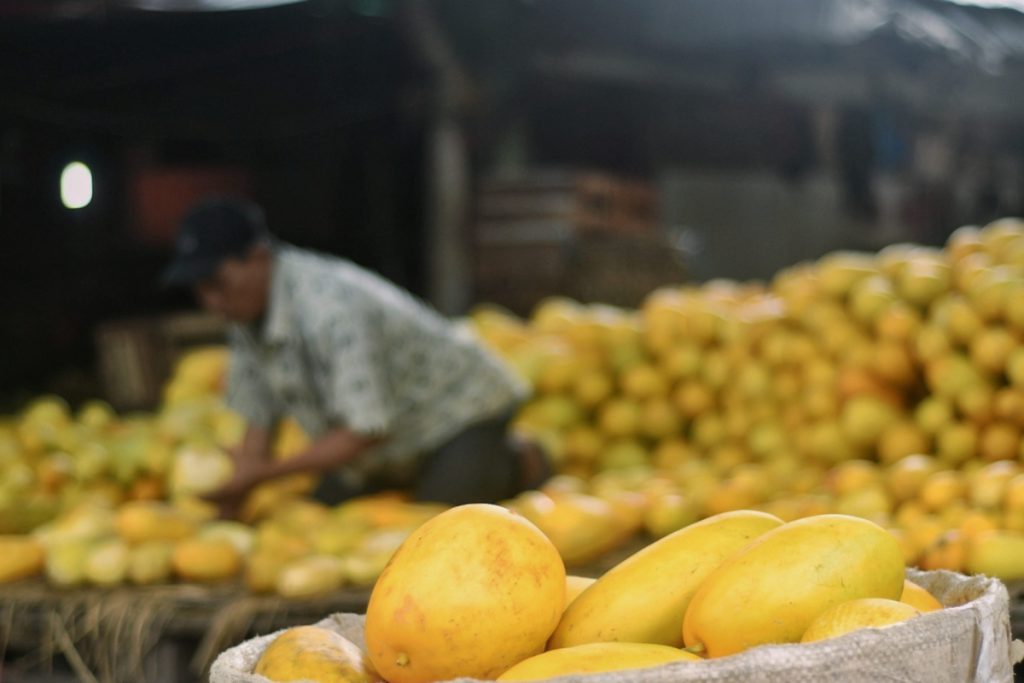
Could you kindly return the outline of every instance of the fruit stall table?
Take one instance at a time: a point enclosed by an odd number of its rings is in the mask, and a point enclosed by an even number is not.
[[[247,638],[291,626],[312,623],[333,612],[366,612],[370,588],[350,588],[314,599],[290,600],[268,595],[254,595],[239,584],[212,586],[181,584],[145,587],[123,586],[108,588],[55,589],[37,578],[0,587],[0,650],[4,660],[0,681],[41,680],[63,683],[75,680],[99,683],[119,683],[124,680],[187,683],[205,679],[205,672],[218,652]],[[587,565],[569,568],[575,574],[597,577],[645,545],[643,539],[637,539]]]
[[[206,679],[206,670],[220,651],[249,637],[300,624],[310,624],[333,612],[364,612],[369,598],[369,588],[350,588],[317,599],[297,600],[249,593],[241,584],[203,586],[182,584],[147,587],[88,588],[56,590],[41,580],[28,580],[0,587],[0,652],[3,656],[0,680],[12,683],[19,681],[80,681],[92,683],[119,683],[123,681],[185,683]]]

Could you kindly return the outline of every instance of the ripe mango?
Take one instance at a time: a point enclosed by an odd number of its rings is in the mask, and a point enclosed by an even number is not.
[[[45,574],[48,582],[58,587],[70,587],[82,583],[85,579],[85,567],[88,557],[91,552],[93,541],[88,539],[61,539],[51,543],[46,552],[45,565]]]
[[[568,493],[545,494],[538,491],[532,491],[522,495],[511,503],[510,507],[536,525],[550,539],[568,565],[580,565],[591,561],[620,545],[636,531],[609,501],[591,495]]]
[[[45,560],[45,553],[43,545],[37,540],[30,536],[6,535],[0,537],[0,584],[14,581],[35,575],[43,571]]]
[[[356,645],[337,633],[315,626],[301,626],[286,630],[273,641],[261,655],[254,668],[254,673],[273,681],[282,682],[306,680],[325,683],[329,682],[350,683],[376,683],[380,679],[363,653]]]
[[[142,543],[132,548],[130,552],[127,573],[127,577],[135,584],[153,584],[166,582],[170,579],[172,572],[171,560],[174,550],[174,545],[168,541],[155,540]]]
[[[133,501],[123,505],[117,512],[116,525],[118,533],[127,543],[139,543],[158,540],[175,541],[192,535],[196,529],[195,524],[180,511],[173,507],[164,503],[152,501]]]
[[[278,594],[287,598],[306,598],[330,593],[339,589],[344,584],[344,561],[340,558],[324,555],[319,555],[294,560],[282,569],[276,580],[275,588]]]
[[[942,603],[935,598],[932,594],[925,589],[910,581],[905,579],[903,592],[899,600],[923,612],[935,611],[943,608]]]
[[[588,588],[596,582],[595,578],[570,575],[566,576],[566,608],[581,594]]]
[[[685,651],[663,645],[640,643],[591,643],[549,651],[522,661],[498,677],[497,681],[535,681],[564,676],[648,668],[678,661],[701,661],[700,657]]]
[[[261,550],[255,552],[247,558],[244,574],[244,581],[247,588],[254,593],[265,593],[275,591],[279,577],[286,567],[295,558]]]
[[[175,547],[172,557],[172,565],[176,574],[184,580],[200,582],[215,582],[229,579],[238,574],[242,567],[242,557],[234,545],[227,540],[193,538],[181,542]]]
[[[704,580],[725,560],[763,534],[782,525],[782,521],[773,515],[755,511],[734,511],[710,517],[671,534],[634,554],[609,571],[568,607],[548,644],[551,649],[605,641],[655,643],[677,647],[682,645],[682,624],[690,601]]]
[[[1007,581],[1024,580],[1024,533],[1009,531],[989,531],[977,535],[968,541],[966,563],[967,572],[974,574],[983,574]]]
[[[115,538],[111,538],[96,542],[90,549],[84,569],[84,579],[93,584],[103,586],[110,586],[122,583],[126,577],[130,558],[130,548],[123,540]]]
[[[920,611],[908,604],[899,601],[875,598],[864,598],[841,603],[827,610],[814,619],[802,637],[800,642],[807,643],[836,637],[865,628],[886,626],[902,622],[921,615]]]
[[[901,550],[896,540],[881,527],[864,519],[832,514],[811,517],[788,523],[765,534],[727,560],[712,573],[696,592],[685,614],[683,632],[685,645],[703,650],[710,657],[724,656],[762,644],[798,642],[814,618],[832,606],[857,598],[878,597],[897,600],[903,591],[904,567]]]
[[[566,577],[564,565],[554,545],[539,529],[524,518],[496,505],[475,504],[456,507],[433,518],[410,535],[393,557],[373,588],[367,610],[365,631],[368,654],[376,669],[389,683],[424,683],[461,677],[494,678],[518,662],[541,652],[558,622],[565,603]]]

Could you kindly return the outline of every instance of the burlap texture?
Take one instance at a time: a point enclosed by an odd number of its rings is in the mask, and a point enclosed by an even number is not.
[[[834,681],[857,683],[901,682],[940,683],[1012,683],[1011,642],[1007,590],[999,581],[982,577],[969,577],[946,571],[922,572],[910,569],[907,577],[933,593],[948,609],[923,615],[909,622],[882,629],[867,629],[839,638],[806,645],[763,646],[734,656],[697,663],[676,663],[650,669],[584,676],[566,676],[552,681],[591,683],[691,683],[704,682],[815,683]],[[250,673],[264,648],[276,637],[276,633],[249,640],[220,654],[211,671],[211,683],[268,683],[266,678]],[[333,629],[363,648],[363,616],[338,613],[317,625]]]

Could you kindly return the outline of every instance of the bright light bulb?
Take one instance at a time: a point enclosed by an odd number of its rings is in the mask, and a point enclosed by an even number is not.
[[[79,209],[85,207],[91,202],[93,195],[93,184],[92,173],[88,166],[81,162],[76,161],[70,163],[63,169],[60,181],[61,197],[63,205],[70,209]]]

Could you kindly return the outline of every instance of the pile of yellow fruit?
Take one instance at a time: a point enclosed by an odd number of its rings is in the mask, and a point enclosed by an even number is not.
[[[165,391],[164,403],[156,413],[118,416],[102,402],[89,402],[74,416],[62,400],[48,396],[35,401],[19,416],[0,421],[0,535],[0,584],[41,574],[55,587],[156,584],[174,580],[207,583],[241,579],[250,590],[297,597],[328,592],[344,585],[371,585],[395,549],[411,531],[444,507],[408,503],[394,495],[354,500],[332,509],[305,498],[315,483],[311,477],[296,476],[260,486],[249,495],[241,511],[242,522],[215,521],[217,509],[199,498],[231,477],[233,465],[225,449],[238,443],[245,423],[223,405],[222,392],[228,352],[220,347],[199,349],[183,357]],[[283,422],[274,446],[275,457],[287,457],[303,449],[308,440],[293,420]]]
[[[136,413],[119,416],[103,401],[89,401],[74,415],[62,399],[50,396],[37,399],[17,416],[0,417],[0,533],[24,533],[83,504],[115,506],[129,500],[192,499],[224,482],[231,475],[231,462],[222,449],[237,444],[245,424],[224,407],[221,396],[227,358],[225,348],[202,348],[183,357],[166,389],[164,402],[156,413]]]
[[[783,271],[768,285],[720,281],[655,291],[637,312],[550,298],[526,322],[494,308],[481,308],[470,318],[473,329],[531,382],[537,393],[518,418],[517,428],[542,440],[562,471],[597,492],[623,488],[647,494],[647,529],[657,535],[699,517],[734,509],[758,507],[788,519],[832,511],[864,516],[894,530],[909,562],[960,569],[985,568],[1007,578],[1024,578],[1024,568],[1007,553],[1024,551],[1024,318],[1024,222],[1007,218],[982,228],[965,227],[955,231],[943,249],[896,244],[876,254],[841,252]]]
[[[468,505],[448,510],[416,530],[398,550],[373,589],[365,620],[365,652],[339,634],[313,626],[284,631],[262,654],[254,671],[272,680],[428,682],[463,678],[529,681],[567,675],[642,668],[728,656],[762,644],[807,642],[835,637],[864,627],[885,627],[943,607],[935,597],[905,579],[901,552],[893,537],[873,522],[844,515],[821,515],[787,523],[765,512],[735,511],[714,516],[670,534],[627,559],[596,580],[584,581],[568,576],[557,549],[539,529],[520,516],[498,506]]]
[[[467,324],[531,383],[536,393],[516,419],[516,429],[544,442],[562,474],[545,485],[504,503],[540,528],[570,566],[587,564],[639,535],[660,538],[707,516],[753,508],[789,521],[831,512],[871,519],[896,537],[907,564],[1024,578],[1024,415],[1024,221],[1008,220],[956,231],[943,249],[896,244],[876,254],[838,252],[782,272],[768,285],[720,281],[656,291],[635,311],[550,298],[525,321],[491,307],[474,312]],[[230,477],[232,465],[226,449],[237,444],[245,424],[222,403],[227,351],[218,347],[197,350],[181,359],[158,411],[117,416],[105,403],[90,402],[74,413],[57,397],[40,398],[15,417],[0,418],[0,535],[0,547],[27,548],[16,562],[0,551],[0,582],[43,571],[58,585],[244,576],[251,589],[300,596],[350,583],[371,584],[399,543],[420,523],[441,510],[389,498],[354,501],[332,510],[307,499],[314,480],[299,476],[259,487],[247,500],[240,525],[217,524],[201,496]],[[274,451],[277,458],[300,452],[308,440],[293,421],[284,422]],[[209,554],[219,571],[191,568]],[[147,532],[151,518],[177,532]]]
[[[446,508],[433,505],[407,503],[396,497],[384,496],[350,501],[334,509],[303,499],[284,500],[251,526],[239,522],[217,521],[205,510],[184,508],[159,501],[131,501],[115,509],[99,505],[82,505],[53,523],[42,526],[29,535],[0,537],[0,582],[43,573],[50,584],[62,588],[82,585],[159,584],[177,580],[196,583],[214,583],[241,579],[252,592],[271,592],[294,598],[324,594],[348,585],[372,585],[398,546],[414,529]]]

